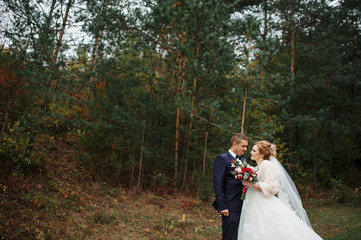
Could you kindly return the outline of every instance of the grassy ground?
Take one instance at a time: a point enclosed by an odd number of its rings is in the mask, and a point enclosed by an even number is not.
[[[221,239],[221,223],[220,218],[211,205],[211,201],[201,201],[182,193],[171,195],[155,195],[151,193],[138,194],[119,188],[111,187],[101,183],[84,182],[77,185],[65,182],[49,181],[48,185],[30,184],[29,190],[22,191],[19,199],[8,199],[2,202],[1,223],[0,231],[3,239],[130,239]],[[361,235],[361,209],[345,205],[315,199],[307,201],[307,209],[311,221],[316,232],[325,239],[330,240],[342,239],[347,240],[359,239]]]
[[[1,232],[3,239],[148,239],[221,239],[221,222],[219,216],[212,207],[210,201],[199,201],[183,193],[170,196],[160,196],[144,193],[139,195],[118,188],[114,188],[101,184],[84,185],[80,188],[59,183],[53,183],[58,191],[47,194],[37,191],[42,188],[31,190],[23,195],[22,199],[7,206],[6,218],[1,219]],[[317,205],[308,209],[309,216],[315,230],[319,234],[325,239],[330,240],[342,239],[347,240],[359,239],[361,235],[361,208],[353,208],[342,205],[335,204]]]
[[[323,238],[327,240],[354,240],[361,239],[361,207],[353,207],[350,205],[340,204],[329,202],[326,200],[313,200],[313,206],[307,209],[308,214],[314,228],[317,233]]]
[[[64,152],[60,154],[54,153],[42,172],[34,174],[3,174],[0,178],[0,239],[62,239],[66,240],[77,239],[118,239],[127,240],[140,239],[221,239],[221,220],[219,214],[212,208],[211,199],[205,201],[199,200],[185,192],[170,195],[166,194],[154,194],[146,191],[140,194],[118,187],[110,186],[104,183],[83,179],[75,162]],[[361,206],[336,203],[325,194],[313,199],[308,199],[304,204],[314,228],[317,233],[326,240],[351,240],[360,239],[361,233]]]

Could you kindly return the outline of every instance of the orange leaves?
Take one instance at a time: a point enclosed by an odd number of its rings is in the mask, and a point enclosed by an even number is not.
[[[5,81],[17,81],[19,77],[16,75],[16,71],[24,68],[24,66],[23,62],[20,62],[15,59],[9,58],[8,54],[3,52],[4,53],[0,53],[0,55],[3,60],[0,65],[0,85],[4,84]]]
[[[104,82],[99,82],[101,83],[96,83],[96,89],[100,90],[104,90],[104,89],[106,85],[106,83]]]
[[[180,1],[176,1],[173,5],[176,9],[179,9],[180,5],[181,7],[181,2]]]
[[[17,76],[14,70],[11,66],[7,65],[2,65],[4,66],[0,66],[0,86],[6,86],[8,84],[12,82],[17,82]]]
[[[2,184],[0,184],[0,193],[1,199],[0,203],[4,203],[6,200],[7,186]]]

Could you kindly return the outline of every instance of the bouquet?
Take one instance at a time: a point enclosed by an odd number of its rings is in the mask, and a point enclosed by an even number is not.
[[[231,166],[233,169],[233,171],[231,172],[235,177],[237,179],[243,180],[247,180],[255,183],[258,181],[256,168],[248,164],[247,163],[244,159],[243,163],[240,159],[234,159],[236,160],[232,160]],[[241,199],[243,200],[245,197],[247,190],[247,186],[243,186],[242,194]]]

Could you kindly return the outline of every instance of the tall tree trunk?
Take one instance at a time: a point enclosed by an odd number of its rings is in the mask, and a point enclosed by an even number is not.
[[[267,0],[264,0],[264,31],[262,35],[262,38],[265,43],[266,39],[268,31],[268,9]],[[264,73],[263,65],[262,67],[261,65],[260,77],[262,78]],[[264,52],[264,48],[262,51]]]
[[[52,0],[52,3],[50,8],[49,13],[47,17],[46,24],[47,30],[49,29],[51,22],[53,14],[57,0]]]
[[[62,44],[63,35],[64,35],[67,22],[70,9],[72,4],[72,0],[69,0],[66,9],[65,16],[64,16],[61,30],[59,36],[56,46],[56,48],[53,57],[52,62],[55,63],[57,62],[58,54],[59,54],[60,48]]]
[[[98,47],[101,44],[104,32],[104,28],[98,31],[100,32],[95,33],[93,46],[92,49],[92,54],[91,54],[89,70],[90,76],[87,89],[87,93],[86,98],[88,97],[88,94],[94,81],[93,74],[93,73],[95,66],[95,62],[99,56]],[[103,8],[101,12],[107,9],[108,4],[108,0],[104,0],[102,8]],[[97,21],[98,17],[94,20]]]
[[[67,22],[70,9],[72,5],[72,0],[69,0],[67,5],[65,15],[63,19],[62,27],[60,32],[59,37],[57,42],[55,51],[53,57],[52,61],[54,64],[58,61],[57,60],[60,50],[60,48],[62,44],[63,35],[64,35]],[[60,79],[58,78],[56,82],[54,90],[55,89],[57,89]],[[51,79],[48,80],[51,81]]]
[[[102,29],[99,31],[100,32],[95,34],[94,42],[92,50],[92,53],[90,61],[90,71],[92,72],[94,69],[95,60],[97,59],[97,51],[98,47],[101,43],[104,31],[104,29]],[[101,10],[105,11],[107,8],[108,4],[108,0],[104,0],[103,5],[103,9]]]
[[[186,183],[187,171],[188,167],[188,163],[189,157],[190,147],[192,135],[192,127],[194,114],[195,108],[196,91],[197,83],[197,77],[194,77],[193,80],[192,98],[192,102],[191,106],[189,127],[188,131],[186,155],[185,161],[184,172],[183,182],[182,187],[184,187]],[[199,57],[200,39],[198,39],[197,44],[196,55],[196,59],[200,58]]]
[[[290,87],[290,95],[292,96],[294,95],[295,81],[295,40],[294,31],[295,33],[294,26],[295,28],[294,21],[294,0],[290,0],[291,20],[290,25],[291,37],[290,41],[291,49],[290,53],[291,57],[290,64],[290,74],[291,78]],[[294,151],[294,135],[295,127],[296,127],[294,123],[294,111],[293,102],[289,102],[289,113],[290,115],[288,127],[288,144],[289,150],[292,154]]]
[[[157,185],[157,176],[156,178],[158,171],[158,164],[159,154],[159,150],[161,147],[161,141],[158,141],[157,149],[155,159],[154,174],[155,178],[154,179],[154,186],[153,191],[156,191]],[[161,133],[159,131],[159,135],[158,139],[162,138],[161,137]]]
[[[203,158],[202,173],[202,177],[206,176],[205,175],[206,158],[207,150],[208,137],[209,133],[210,123],[212,122],[213,114],[215,110],[216,109],[212,107],[211,109],[209,121],[207,126],[207,130],[205,134],[205,142],[203,154]],[[216,93],[214,93],[213,96],[213,100],[217,99],[216,98]]]
[[[192,127],[194,114],[195,108],[194,110],[196,95],[197,77],[194,77],[193,80],[192,99],[192,105],[190,113],[190,119],[188,136],[187,147],[185,163],[184,171],[183,186],[184,187],[186,183],[187,172],[189,155],[191,141],[192,135]],[[199,57],[200,44],[201,40],[199,38],[197,41],[196,55],[196,59],[200,58]],[[193,182],[193,178],[192,176],[192,180]]]
[[[267,0],[264,0],[264,31],[262,37],[264,42],[266,39],[266,38],[268,31],[268,9]]]
[[[187,169],[188,171],[188,163],[190,148],[190,144],[191,140],[189,139],[187,139],[186,153],[184,163],[183,179],[182,183],[181,188],[184,189],[186,185],[187,176],[188,172]],[[191,131],[190,128],[189,130]],[[192,136],[187,136],[190,137]]]
[[[141,188],[140,182],[141,184],[142,169],[143,157],[144,147],[144,143],[145,127],[145,120],[143,120],[143,130],[142,137],[141,150],[139,164],[138,182],[137,187],[137,191],[140,192]]]
[[[130,185],[130,189],[133,186],[134,176],[135,161],[135,157],[136,141],[136,137],[134,134],[133,143],[133,156],[131,160],[131,174]]]
[[[117,179],[119,182],[120,178],[121,170],[123,163],[122,164],[123,153],[123,149],[124,148],[120,147],[120,153],[117,155],[118,165]],[[122,137],[123,142],[125,142],[125,137]]]
[[[244,130],[245,116],[246,105],[247,91],[247,85],[245,85],[244,88],[244,95],[243,106],[242,119],[241,130],[241,134],[244,134]]]
[[[175,183],[177,181],[178,171],[178,160],[179,136],[179,124],[180,112],[180,108],[181,107],[177,106],[176,121],[176,127],[175,144],[175,151],[174,168],[174,179]]]
[[[176,122],[175,144],[175,150],[174,169],[174,179],[177,189],[178,183],[177,184],[178,173],[178,169],[179,149],[179,134],[180,114],[180,107],[181,106],[177,105]],[[183,78],[182,67],[184,60],[181,52],[179,52],[178,57],[178,75],[179,73],[178,81],[177,96],[177,100],[180,100],[181,91],[181,87],[183,82]],[[183,43],[183,37],[180,37],[180,41],[182,45]]]
[[[291,48],[291,62],[290,66],[291,76],[291,82],[292,92],[294,92],[294,87],[295,81],[294,83],[295,77],[295,42],[295,38],[294,21],[293,23],[294,17],[294,5],[293,0],[291,0],[291,29],[290,27],[291,33],[291,42],[290,40]]]
[[[205,175],[206,158],[207,154],[207,147],[209,131],[210,124],[208,124],[207,127],[206,134],[205,132],[204,147],[203,153],[202,170],[202,177],[206,176]],[[212,119],[213,111],[212,113],[211,111],[210,122]]]
[[[313,174],[314,186],[314,190],[316,194],[318,192],[317,181],[317,165],[316,152],[315,148],[316,144],[313,144],[312,150],[313,164]]]
[[[189,156],[191,140],[192,136],[192,130],[194,111],[195,111],[194,107],[195,105],[196,91],[197,77],[194,77],[193,81],[192,100],[192,106],[190,114],[190,119],[188,131],[187,141],[187,145],[184,169],[184,173],[183,177],[182,188],[184,188],[186,184],[187,173]]]
[[[94,69],[94,65],[96,58],[96,54],[97,48],[99,44],[100,40],[100,36],[98,35],[96,35],[94,41],[92,52],[92,53],[90,61],[90,71],[91,73]],[[101,31],[100,35],[102,33]],[[91,78],[90,82],[92,80]]]
[[[211,123],[214,111],[214,108],[211,108],[210,119],[208,122],[204,140],[203,161],[202,159],[202,179],[204,179],[205,175],[206,166],[206,162],[208,138],[209,133],[210,123]],[[203,188],[202,186],[201,188],[201,182],[198,182],[197,191],[197,199],[198,199],[202,196]]]
[[[46,31],[46,35],[48,35],[48,31],[49,31],[53,15],[53,14],[57,0],[52,0],[51,6],[49,12],[49,13],[46,19],[45,27],[44,31]],[[45,50],[46,52],[46,49],[42,49],[39,59],[40,59],[40,62],[42,62],[44,57],[45,54],[46,56]],[[50,60],[50,57],[49,58]]]

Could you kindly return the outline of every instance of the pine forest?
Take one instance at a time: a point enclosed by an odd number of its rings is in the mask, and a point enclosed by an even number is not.
[[[67,0],[0,0],[0,239],[221,239],[221,225],[218,215],[211,205],[214,198],[213,181],[213,162],[216,157],[230,148],[233,133],[242,133],[249,137],[248,149],[244,157],[248,160],[254,141],[266,140],[276,145],[278,158],[295,182],[316,230],[325,239],[356,239],[361,233],[361,4],[358,0],[275,0]],[[339,219],[334,223],[323,215],[328,209],[338,209],[325,215]],[[137,217],[143,221],[158,220],[149,225],[138,225]],[[348,238],[336,237],[343,231],[349,231]],[[338,222],[343,216],[350,216],[346,223]],[[133,215],[128,207],[141,210]],[[161,217],[156,214],[170,207],[174,209],[165,211]],[[339,230],[338,225],[348,226]]]

